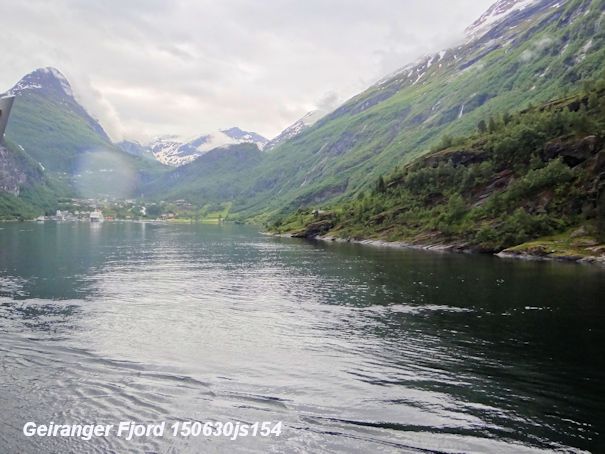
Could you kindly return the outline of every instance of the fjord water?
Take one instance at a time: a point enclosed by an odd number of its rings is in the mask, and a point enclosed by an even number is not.
[[[453,255],[267,237],[251,227],[128,223],[61,223],[0,223],[0,452],[497,452],[600,451],[599,439],[605,426],[605,271],[594,266],[508,261],[490,257]],[[284,430],[279,438],[151,438],[132,441],[111,437],[86,441],[47,437],[25,438],[21,432],[24,423],[115,423],[125,420],[148,423],[179,420],[218,421],[284,421]]]

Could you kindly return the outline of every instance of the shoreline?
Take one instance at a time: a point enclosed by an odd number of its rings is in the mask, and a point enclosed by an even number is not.
[[[425,244],[418,244],[401,241],[391,241],[372,239],[360,239],[342,238],[328,235],[324,236],[298,237],[291,233],[285,233],[281,234],[266,232],[269,235],[286,238],[295,238],[328,242],[355,244],[365,246],[398,249],[407,249],[441,253],[450,253],[474,255],[489,255],[506,260],[517,260],[566,263],[582,265],[595,265],[601,267],[605,267],[605,256],[554,256],[512,252],[506,250],[498,252],[482,252],[475,248],[453,243]]]

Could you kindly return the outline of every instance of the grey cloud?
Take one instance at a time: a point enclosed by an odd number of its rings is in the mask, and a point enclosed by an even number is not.
[[[101,2],[78,0],[58,0],[51,2],[33,0],[28,2],[1,2],[0,12],[3,22],[3,51],[0,55],[0,89],[8,88],[24,74],[39,66],[57,66],[72,80],[85,106],[99,118],[113,136],[144,139],[150,136],[171,133],[187,136],[234,125],[269,136],[274,135],[310,110],[326,103],[332,107],[360,91],[381,77],[420,56],[454,43],[465,28],[489,6],[492,0],[374,0],[306,0],[226,0],[220,1],[200,0],[108,0]]]
[[[316,103],[316,109],[325,112],[329,112],[335,109],[339,105],[341,100],[338,95],[335,91],[329,91],[322,96]]]

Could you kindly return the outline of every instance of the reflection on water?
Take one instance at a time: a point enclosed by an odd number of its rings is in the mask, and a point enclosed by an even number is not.
[[[229,226],[148,225],[133,223],[107,223],[93,228],[88,224],[2,224],[0,239],[0,452],[76,451],[121,452],[131,449],[166,452],[222,452],[229,450],[300,452],[536,452],[556,449],[600,451],[599,438],[605,424],[603,388],[605,382],[604,271],[597,268],[545,263],[510,262],[488,257],[472,257],[300,241],[262,236],[252,228]],[[24,421],[114,423],[130,419],[147,423],[165,420],[284,421],[285,429],[280,439],[150,439],[129,443],[115,437],[82,441],[51,438],[25,439],[20,434]]]

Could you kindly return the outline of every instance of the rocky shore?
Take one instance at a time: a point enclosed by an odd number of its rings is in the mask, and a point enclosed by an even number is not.
[[[540,261],[554,261],[605,266],[605,245],[599,244],[592,240],[585,240],[587,248],[580,250],[569,250],[568,246],[562,249],[558,249],[553,245],[558,241],[555,239],[545,240],[541,242],[528,243],[500,251],[487,250],[464,242],[451,242],[447,243],[441,242],[430,243],[395,241],[388,241],[380,239],[365,239],[343,238],[337,236],[318,234],[322,229],[313,229],[300,232],[294,232],[274,235],[284,237],[332,242],[358,244],[375,247],[402,249],[412,249],[446,253],[485,254],[494,255],[499,258],[510,259]],[[575,236],[572,232],[571,237]]]

